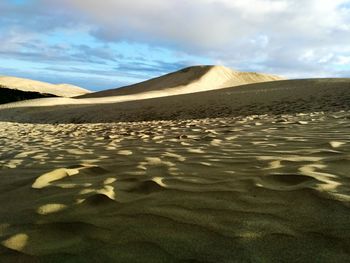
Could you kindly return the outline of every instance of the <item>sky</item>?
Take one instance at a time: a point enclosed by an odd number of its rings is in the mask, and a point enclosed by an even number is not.
[[[6,75],[29,78],[54,83],[69,83],[93,90],[99,90],[118,87],[138,82],[189,66],[208,64],[223,65],[237,70],[270,73],[290,78],[333,77],[350,77],[350,0],[175,0],[4,0],[0,0],[0,75]]]

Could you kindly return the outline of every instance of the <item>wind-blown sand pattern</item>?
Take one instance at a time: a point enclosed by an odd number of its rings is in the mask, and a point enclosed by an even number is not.
[[[318,112],[304,114],[254,115],[239,117],[122,123],[70,124],[24,124],[5,122],[0,123],[0,262],[299,262],[348,262],[350,254],[350,111]]]

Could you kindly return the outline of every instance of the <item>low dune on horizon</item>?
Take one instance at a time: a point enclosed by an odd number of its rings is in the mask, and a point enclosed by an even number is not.
[[[55,98],[31,100],[18,102],[4,106],[8,108],[23,107],[37,107],[63,105],[104,104],[141,100],[193,93],[215,90],[219,90],[224,88],[254,83],[267,82],[271,81],[282,80],[283,78],[273,75],[259,73],[235,71],[222,66],[193,66],[136,84],[119,88],[90,93],[72,98]]]
[[[17,101],[29,99],[36,97],[38,98],[51,96],[58,97],[73,97],[85,94],[92,92],[80,87],[68,84],[54,84],[23,78],[8,76],[0,76],[0,95],[3,97],[8,97],[8,101]],[[14,94],[9,93],[12,89]]]

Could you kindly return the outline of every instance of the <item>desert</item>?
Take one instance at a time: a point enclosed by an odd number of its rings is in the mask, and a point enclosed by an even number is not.
[[[349,136],[350,100],[349,79],[319,79],[315,80],[281,80],[182,94],[125,101],[108,103],[102,99],[102,103],[72,104],[47,106],[43,101],[58,100],[54,98],[36,99],[2,105],[0,109],[1,131],[0,137],[1,149],[1,260],[9,262],[96,262],[102,258],[104,262],[229,262],[250,260],[307,262],[311,253],[318,253],[318,262],[344,261],[348,258],[349,198]]]
[[[193,0],[189,1],[153,0],[122,1],[116,0],[0,0],[0,263],[324,263],[350,263],[350,0]]]

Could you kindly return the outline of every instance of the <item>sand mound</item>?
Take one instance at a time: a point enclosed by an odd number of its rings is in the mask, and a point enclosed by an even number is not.
[[[22,91],[42,93],[45,94],[51,94],[56,96],[67,97],[72,97],[81,95],[91,92],[87,90],[73,85],[65,84],[57,84],[57,85],[28,79],[6,76],[0,76],[0,85],[4,86],[4,87]]]
[[[204,91],[215,90],[251,83],[272,81],[281,79],[280,77],[264,74],[233,71],[222,66],[196,66],[191,67],[153,79],[137,84],[121,88],[88,94],[74,98],[47,98],[18,102],[6,105],[5,107],[34,107],[51,106],[66,105],[101,104],[115,103],[140,100],[163,97],[200,92]]]
[[[211,118],[219,117],[266,114],[281,114],[307,112],[350,110],[350,79],[314,79],[312,80],[290,80],[253,84],[189,94],[137,100],[117,103],[111,99],[109,104],[107,98],[120,98],[124,96],[84,99],[78,99],[88,104],[74,105],[51,106],[58,102],[56,98],[39,99],[16,104],[6,104],[0,107],[0,121],[32,122],[41,123],[69,123],[131,121],[186,119]],[[64,103],[77,101],[77,99],[61,98]],[[45,101],[47,107],[38,107],[38,105],[44,105]],[[102,101],[106,104],[97,104]]]
[[[223,66],[193,66],[162,76],[136,84],[124,87],[83,95],[79,98],[92,98],[114,96],[122,96],[136,94],[143,95],[148,94],[152,94],[152,97],[159,97],[172,95],[183,94],[205,91],[253,83],[281,80],[283,78],[272,75],[248,72],[241,72],[232,70]]]

